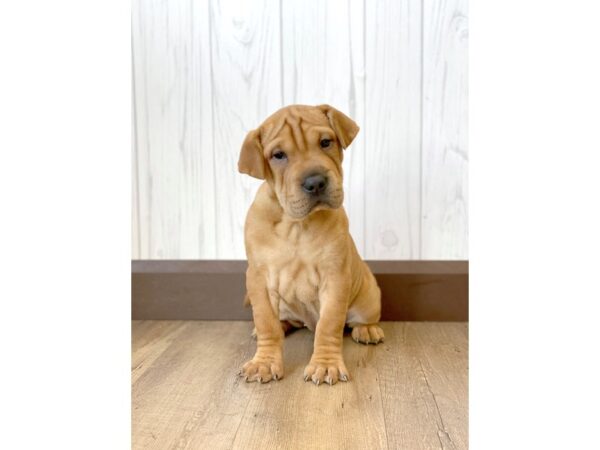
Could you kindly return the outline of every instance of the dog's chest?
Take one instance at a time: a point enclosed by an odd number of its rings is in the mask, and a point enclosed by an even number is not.
[[[319,286],[321,281],[316,264],[305,259],[301,253],[289,253],[280,259],[280,263],[271,267],[269,279],[269,291],[273,305],[279,308],[280,320],[292,320],[299,321],[307,325],[310,329],[314,329],[319,317]]]

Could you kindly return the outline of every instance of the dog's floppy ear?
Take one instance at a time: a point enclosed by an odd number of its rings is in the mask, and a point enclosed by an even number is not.
[[[259,130],[252,130],[247,135],[242,146],[238,163],[239,172],[246,174],[259,179],[265,179],[265,163],[263,153],[263,148],[260,141],[260,134]]]
[[[326,104],[318,106],[326,115],[341,144],[344,149],[350,145],[358,133],[360,128],[354,121],[343,113],[331,106]]]

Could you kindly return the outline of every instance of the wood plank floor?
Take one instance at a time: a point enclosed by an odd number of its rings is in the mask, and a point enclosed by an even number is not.
[[[285,376],[282,380],[265,384],[247,383],[236,375],[242,364],[253,356],[256,343],[250,338],[251,322],[160,321],[134,321],[132,335],[133,344],[132,367],[132,436],[134,449],[188,448],[193,449],[307,449],[311,448],[352,449],[467,449],[468,443],[468,327],[466,323],[404,322],[382,322],[386,338],[383,344],[366,346],[354,343],[348,335],[344,341],[344,357],[352,378],[351,382],[317,386],[303,381],[302,372],[311,355],[313,334],[304,328],[286,337],[284,354]]]

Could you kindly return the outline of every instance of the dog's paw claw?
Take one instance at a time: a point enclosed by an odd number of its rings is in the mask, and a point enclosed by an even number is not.
[[[382,329],[377,325],[356,325],[352,330],[352,339],[358,343],[362,343],[366,345],[373,344],[375,345],[379,343],[384,341],[384,334]]]
[[[243,376],[246,382],[252,382],[267,383],[272,380],[278,380],[283,378],[283,366],[280,359],[272,358],[262,358],[251,360],[245,363],[240,372],[240,376]]]
[[[348,379],[348,372],[341,357],[329,360],[319,360],[318,362],[313,360],[307,365],[304,371],[304,377],[305,381],[311,380],[314,384],[318,386],[323,383],[325,383],[332,386],[338,382],[338,380],[347,381]]]

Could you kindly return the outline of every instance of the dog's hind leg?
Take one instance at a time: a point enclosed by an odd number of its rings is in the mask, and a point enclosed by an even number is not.
[[[381,295],[380,290],[373,275],[367,270],[364,276],[365,278],[359,292],[348,310],[346,322],[352,329],[352,337],[355,342],[366,344],[376,344],[384,341],[384,332],[378,324],[381,314]]]

